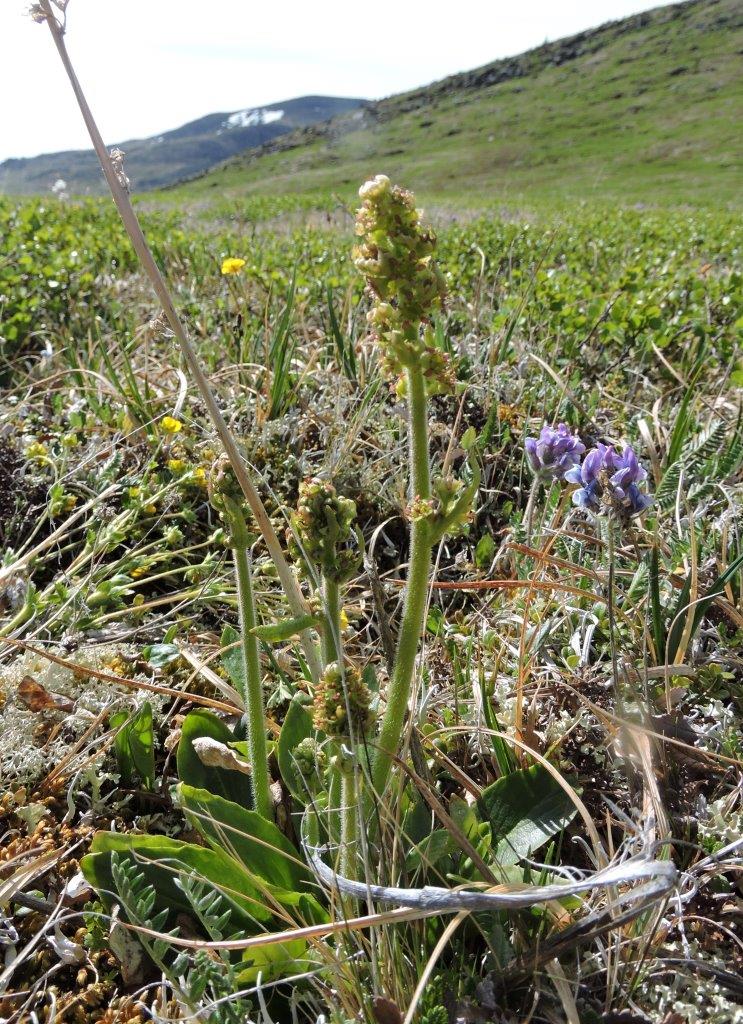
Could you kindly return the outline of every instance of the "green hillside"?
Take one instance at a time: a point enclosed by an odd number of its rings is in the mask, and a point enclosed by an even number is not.
[[[740,126],[743,109],[743,8],[738,0],[693,0],[628,18],[387,100],[319,126],[293,133],[233,159],[205,175],[175,188],[178,197],[239,196],[336,190],[345,196],[370,174],[383,171],[426,197],[442,197],[457,202],[485,201],[559,203],[585,198],[649,203],[736,203],[742,182],[743,148]]]

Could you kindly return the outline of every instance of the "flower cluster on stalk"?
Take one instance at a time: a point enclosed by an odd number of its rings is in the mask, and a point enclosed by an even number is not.
[[[313,723],[316,729],[334,737],[361,737],[372,722],[371,694],[359,671],[352,666],[346,665],[343,669],[336,661],[327,666],[315,690],[313,701]]]
[[[391,375],[399,377],[398,392],[404,392],[404,370],[416,367],[424,373],[428,394],[452,390],[455,378],[448,356],[435,345],[430,323],[432,314],[443,308],[446,292],[444,277],[434,259],[436,236],[429,227],[424,227],[412,193],[391,183],[386,175],[377,175],[358,191],[363,204],[357,212],[356,231],[361,240],[353,252],[355,265],[365,278],[375,304],[367,316],[374,338],[382,351],[384,368]]]
[[[538,438],[530,437],[526,438],[524,446],[529,464],[536,475],[549,480],[565,480],[567,473],[577,465],[586,449],[584,444],[572,434],[564,423],[559,423],[556,429],[544,424]]]
[[[461,531],[472,517],[473,500],[479,485],[480,475],[476,464],[472,462],[469,467],[469,480],[465,481],[450,475],[435,478],[432,485],[432,498],[422,499],[416,496],[409,504],[406,510],[409,521],[427,520],[432,544],[437,542],[443,536]]]
[[[614,512],[623,518],[643,513],[652,503],[651,497],[640,489],[647,477],[647,472],[640,464],[632,447],[628,445],[620,452],[614,447],[600,443],[587,454],[581,466],[574,466],[565,476],[566,481],[580,485],[573,495],[573,503],[594,512]]]
[[[345,582],[358,571],[363,553],[363,540],[356,524],[356,506],[354,501],[339,494],[331,482],[314,477],[300,483],[298,508],[291,518],[292,531],[288,532],[287,539],[293,555],[301,565],[304,555],[313,562],[325,578],[337,583]]]
[[[595,513],[614,514],[624,519],[643,513],[652,503],[652,498],[641,488],[647,478],[647,472],[640,464],[633,448],[627,444],[621,451],[615,447],[601,443],[586,453],[585,445],[573,435],[565,424],[560,423],[556,429],[544,424],[538,437],[527,437],[524,444],[527,459],[536,477],[550,481],[562,481],[579,485],[572,495],[573,504]]]

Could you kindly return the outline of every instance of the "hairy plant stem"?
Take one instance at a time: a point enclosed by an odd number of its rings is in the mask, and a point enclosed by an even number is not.
[[[397,754],[403,729],[426,607],[432,548],[429,528],[426,518],[412,520],[410,531],[410,554],[404,608],[394,668],[388,689],[387,704],[377,741],[378,749],[373,760],[372,781],[376,792],[381,795],[386,786],[393,757]],[[425,500],[430,499],[431,491],[428,440],[428,407],[423,373],[418,369],[409,369],[407,373],[408,399],[410,422],[410,497]]]
[[[247,745],[251,771],[254,805],[257,812],[270,821],[274,819],[269,777],[265,719],[258,642],[252,631],[257,624],[256,619],[251,575],[250,548],[250,538],[244,516],[235,502],[225,499],[230,526],[237,586],[245,688],[244,698],[247,726]]]
[[[336,761],[331,770],[330,794],[332,815],[335,819],[334,829],[339,840],[339,872],[354,878],[355,851],[357,840],[357,823],[355,775],[353,761],[341,750],[339,745]],[[343,667],[343,654],[340,636],[341,630],[340,616],[341,612],[340,587],[337,581],[323,577],[323,592],[326,622],[322,638],[322,655],[325,666],[335,661]],[[349,747],[354,742],[349,738]]]
[[[340,588],[336,581],[324,577],[323,582],[323,593],[325,609],[325,627],[322,637],[322,656],[324,665],[334,662],[342,663],[342,655],[340,639],[341,624],[340,617],[341,613]]]
[[[295,617],[307,614],[308,608],[294,575],[283,554],[280,543],[258,492],[248,473],[244,459],[214,397],[213,392],[192,344],[179,317],[168,288],[148,245],[124,184],[119,179],[70,60],[64,41],[62,29],[55,16],[48,0],[40,0],[53,39],[69,80],[114,201],[136,253],[159,301],[199,390],[242,490],[275,565],[289,604]],[[320,660],[317,646],[309,632],[304,630],[301,640],[312,679],[318,680],[320,673]]]
[[[523,521],[525,523],[526,537],[526,544],[531,546],[532,540],[534,511],[541,484],[539,476],[535,475],[532,482]]]
[[[357,834],[357,795],[354,764],[351,760],[341,754],[341,784],[340,793],[341,815],[339,874],[353,879],[357,878],[356,863],[357,858],[356,849],[358,839]]]

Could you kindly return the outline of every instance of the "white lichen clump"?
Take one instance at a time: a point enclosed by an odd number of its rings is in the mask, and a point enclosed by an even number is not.
[[[682,1021],[686,1024],[743,1024],[743,1006],[732,997],[730,991],[716,979],[700,974],[680,970],[666,972],[660,979],[649,979],[644,990],[650,996],[649,1003],[657,1015],[654,1020]],[[707,964],[723,971],[730,971],[730,965],[721,958],[710,958],[695,940],[686,944],[672,943],[666,947],[667,955]]]
[[[146,691],[138,691],[87,675],[85,669],[116,675],[112,666],[134,653],[134,649],[110,644],[77,651],[67,659],[75,664],[79,671],[51,662],[38,655],[26,653],[4,670],[0,687],[0,727],[3,739],[0,749],[0,786],[4,789],[33,788],[71,752],[82,735],[105,709],[135,708],[149,699],[155,712],[162,708],[163,698]],[[18,687],[27,675],[51,694],[70,699],[74,706],[71,710],[32,710],[18,697]],[[86,742],[71,764],[69,774],[97,751],[105,727],[103,723]]]

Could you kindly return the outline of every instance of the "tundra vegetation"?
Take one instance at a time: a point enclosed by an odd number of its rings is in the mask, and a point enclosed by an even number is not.
[[[379,173],[349,193],[230,200],[196,211],[150,198],[136,207],[179,319],[170,314],[109,200],[0,200],[0,375],[0,508],[3,724],[0,868],[1,1012],[4,1020],[285,1022],[614,1021],[743,1021],[740,948],[743,578],[741,224],[734,211],[583,206],[504,217],[496,208],[436,207],[428,218],[407,190]],[[123,167],[108,164],[121,207]]]

